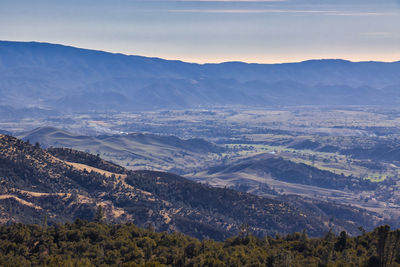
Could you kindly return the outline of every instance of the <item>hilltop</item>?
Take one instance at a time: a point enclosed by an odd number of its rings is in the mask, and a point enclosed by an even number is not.
[[[21,134],[23,140],[28,140],[32,143],[39,142],[43,148],[56,147],[72,148],[78,150],[100,155],[103,158],[115,162],[131,170],[146,169],[150,168],[153,170],[168,171],[180,174],[199,168],[212,163],[212,159],[207,154],[219,154],[225,152],[226,148],[214,144],[199,138],[193,139],[182,139],[172,136],[136,133],[113,135],[88,136],[75,134],[67,131],[51,127],[41,127],[31,131]]]

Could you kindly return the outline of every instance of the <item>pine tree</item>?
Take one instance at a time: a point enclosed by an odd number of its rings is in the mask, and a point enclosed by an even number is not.
[[[103,207],[100,205],[98,205],[97,208],[94,218],[94,221],[100,223],[104,222],[104,216],[105,218]]]

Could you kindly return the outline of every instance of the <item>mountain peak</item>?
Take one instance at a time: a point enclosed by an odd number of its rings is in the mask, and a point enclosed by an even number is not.
[[[217,64],[196,64],[138,56],[131,56],[46,43],[1,41],[0,46],[0,94],[8,96],[0,100],[0,105],[19,106],[23,103],[27,106],[44,106],[55,111],[89,112],[101,109],[115,112],[157,109],[183,108],[215,105],[219,106],[232,105],[258,106],[283,105],[317,105],[328,103],[332,105],[355,104],[377,105],[382,104],[398,104],[397,90],[381,90],[386,87],[397,87],[400,83],[400,64],[396,63],[389,64],[380,62],[354,62],[338,59],[311,60],[297,63],[273,64],[251,64],[240,62],[229,62]],[[365,89],[369,92],[358,95],[357,88]],[[354,91],[354,96],[344,91],[343,87],[350,88],[350,92]],[[300,86],[288,88],[287,81]],[[328,94],[322,89],[327,86],[331,86]]]

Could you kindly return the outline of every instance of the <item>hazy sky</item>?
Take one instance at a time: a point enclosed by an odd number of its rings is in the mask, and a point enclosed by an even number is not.
[[[243,61],[272,63],[277,62],[299,61],[313,58],[343,58],[357,61],[365,60],[400,61],[400,0],[261,0],[257,1],[201,0],[196,1],[186,0],[177,1],[171,0],[158,1],[138,0],[0,0],[0,39],[5,40],[50,42],[100,50],[197,62]]]

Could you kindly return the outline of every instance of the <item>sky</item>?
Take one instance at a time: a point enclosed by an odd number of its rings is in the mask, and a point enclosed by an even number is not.
[[[180,60],[201,63],[236,61],[263,63],[272,63],[295,62],[311,59],[338,58],[356,61],[400,61],[400,0],[178,0],[166,0],[162,1],[148,0],[0,0],[0,40],[50,42],[112,52]]]

